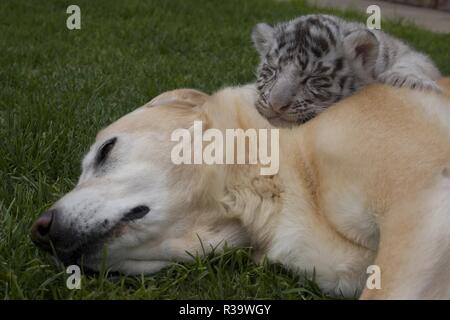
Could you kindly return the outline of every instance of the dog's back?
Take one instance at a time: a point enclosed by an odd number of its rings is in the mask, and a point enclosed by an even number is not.
[[[396,89],[381,85],[374,85],[334,106],[306,125],[287,133],[289,139],[281,142],[287,152],[292,149],[293,141],[297,140],[303,164],[298,170],[305,180],[310,181],[310,193],[314,195],[316,213],[324,217],[337,233],[354,244],[378,253],[375,263],[380,265],[385,282],[385,291],[366,291],[364,297],[443,297],[450,291],[435,283],[446,281],[450,267],[438,259],[448,259],[450,236],[447,228],[440,228],[450,215],[450,205],[442,201],[444,193],[450,198],[449,183],[442,185],[442,180],[449,180],[442,174],[450,164],[450,80],[441,82],[447,96],[431,93],[417,92],[405,89]],[[284,168],[282,163],[280,174],[292,175],[291,168]],[[411,278],[401,285],[402,273],[408,274]],[[436,290],[425,287],[430,281],[436,284]],[[415,258],[420,265],[414,268]],[[436,244],[437,237],[442,244]]]

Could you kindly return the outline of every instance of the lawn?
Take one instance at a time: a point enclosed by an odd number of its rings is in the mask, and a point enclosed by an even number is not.
[[[113,1],[75,1],[81,8],[81,30],[71,31],[66,28],[66,9],[73,1],[17,1],[1,0],[0,5],[0,291],[0,297],[7,299],[219,299],[304,299],[325,298],[311,280],[300,285],[301,276],[294,275],[279,266],[270,264],[256,265],[249,260],[249,249],[233,249],[205,258],[193,258],[191,263],[174,265],[153,276],[125,277],[108,277],[105,272],[93,277],[82,276],[82,290],[68,290],[65,285],[67,274],[48,256],[33,246],[28,235],[32,221],[62,195],[73,187],[80,172],[80,160],[100,128],[146,102],[159,93],[173,88],[192,87],[211,92],[225,86],[252,82],[258,58],[251,44],[250,33],[253,26],[260,21],[275,22],[314,12],[326,12],[360,20],[365,18],[355,13],[323,10],[307,6],[300,1],[238,0],[197,1],[193,0]],[[382,22],[383,29],[410,42],[413,46],[431,56],[444,74],[450,75],[450,35],[437,34],[397,22]]]

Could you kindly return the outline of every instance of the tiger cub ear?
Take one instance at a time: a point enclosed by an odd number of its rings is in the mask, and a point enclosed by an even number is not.
[[[259,23],[253,28],[252,35],[252,40],[255,47],[259,54],[262,56],[266,55],[270,48],[270,47],[274,40],[274,28],[266,23]]]
[[[371,31],[367,30],[359,30],[350,33],[344,38],[343,43],[345,53],[348,59],[357,67],[362,68],[367,71],[374,67],[378,56],[379,48],[379,43],[376,37]]]

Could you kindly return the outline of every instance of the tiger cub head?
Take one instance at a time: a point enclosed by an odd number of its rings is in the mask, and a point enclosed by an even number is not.
[[[256,107],[260,113],[275,125],[284,125],[301,124],[313,118],[328,107],[342,98],[350,95],[356,90],[371,81],[374,67],[378,52],[378,42],[373,33],[357,24],[358,28],[350,32],[343,32],[341,26],[346,22],[336,17],[323,15],[307,15],[291,21],[272,26],[265,23],[260,23],[256,25],[252,33],[252,39],[255,47],[260,55],[260,62],[257,72],[257,86],[259,97]]]

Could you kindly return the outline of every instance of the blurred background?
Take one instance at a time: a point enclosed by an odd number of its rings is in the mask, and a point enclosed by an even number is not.
[[[330,0],[310,0],[308,3],[318,6],[345,9],[352,9],[362,12],[366,12],[367,7],[374,4],[380,7],[383,18],[393,19],[410,22],[433,31],[450,33],[450,0],[388,0],[382,1],[374,0],[340,0],[336,1]]]

